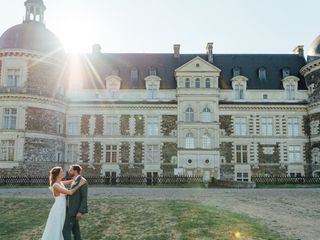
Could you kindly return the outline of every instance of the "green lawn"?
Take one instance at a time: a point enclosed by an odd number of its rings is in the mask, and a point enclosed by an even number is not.
[[[155,201],[124,199],[94,199],[89,201],[89,214],[85,215],[81,222],[82,236],[84,240],[123,239],[148,239],[153,240],[162,239],[166,240],[177,239],[211,239],[220,240],[235,239],[258,240],[267,239],[271,240],[286,239],[256,223],[254,219],[224,211],[216,208],[207,207],[195,202],[177,201]],[[40,239],[42,231],[43,231],[48,213],[53,201],[48,199],[0,199],[0,239],[11,240],[17,240]],[[240,237],[233,236],[238,230],[240,233]]]

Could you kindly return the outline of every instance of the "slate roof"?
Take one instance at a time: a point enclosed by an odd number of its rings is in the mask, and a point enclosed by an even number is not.
[[[84,81],[83,88],[105,88],[105,83],[104,79],[111,74],[113,67],[119,68],[119,76],[122,78],[121,89],[145,89],[145,83],[144,78],[149,75],[149,67],[155,67],[158,75],[161,79],[160,89],[176,89],[176,82],[174,76],[174,70],[178,68],[189,61],[198,56],[207,61],[207,54],[180,54],[180,58],[175,58],[173,53],[153,54],[143,53],[139,54],[131,53],[102,53],[100,54],[88,54],[82,56],[82,78]],[[231,89],[232,69],[236,67],[240,68],[241,74],[249,79],[247,83],[247,89],[283,89],[281,80],[282,78],[282,68],[290,68],[290,74],[300,78],[298,89],[306,89],[306,85],[303,77],[299,74],[299,70],[306,64],[305,58],[295,54],[214,54],[213,64],[222,70],[219,81],[219,87],[222,89]],[[263,66],[267,72],[267,81],[261,81],[258,76],[258,69]],[[139,81],[135,82],[131,81],[131,70],[135,66],[139,72]]]

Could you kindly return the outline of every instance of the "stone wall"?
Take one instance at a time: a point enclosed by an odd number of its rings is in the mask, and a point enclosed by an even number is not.
[[[224,130],[226,136],[230,136],[232,133],[232,128],[231,115],[221,115],[220,117],[219,115],[220,129]]]
[[[95,115],[95,122],[94,135],[103,135],[104,121],[103,115]]]
[[[35,95],[39,95],[49,97],[57,98],[61,98],[61,92],[60,88],[66,88],[66,81],[61,80],[61,72],[62,66],[57,65],[36,60],[37,62],[29,60],[28,63],[28,78],[26,82],[26,86],[29,94]],[[62,85],[65,84],[65,86]]]
[[[220,145],[220,157],[224,157],[225,159],[225,163],[231,163],[233,159],[232,158],[232,151],[233,151],[232,147],[232,143],[230,142],[221,142]]]
[[[134,153],[134,162],[137,163],[141,163],[143,159],[143,143],[141,142],[135,142]]]
[[[120,158],[122,163],[128,163],[130,158],[130,143],[128,142],[122,142],[120,148]]]
[[[177,130],[177,116],[175,115],[164,115],[162,116],[161,127],[161,133],[165,136],[171,136],[173,135],[172,131],[175,130]]]
[[[144,135],[144,116],[142,115],[134,115],[135,121],[135,134],[136,136],[140,136]]]
[[[57,160],[57,153],[59,152],[61,153],[61,157],[60,161],[64,161],[65,145],[64,141],[58,140],[47,139],[39,138],[30,138],[26,137],[25,139],[24,150],[24,160],[26,161],[39,162],[56,162]]]
[[[265,165],[259,164],[259,166],[257,167],[252,167],[251,172],[252,172],[252,176],[287,176],[287,167],[286,165],[282,166],[280,166],[280,164],[269,165]]]
[[[50,110],[38,108],[32,108],[30,107],[26,109],[26,130],[45,133],[46,134],[50,134],[61,135],[65,134],[66,122],[65,114],[58,112]],[[62,132],[60,133],[59,134],[58,123],[60,123],[61,124]]]
[[[258,162],[261,163],[279,163],[280,161],[280,148],[279,143],[274,144],[276,145],[270,144],[262,144],[258,143]],[[271,150],[271,151],[269,154],[268,151]]]
[[[0,175],[1,177],[5,177],[32,176],[48,176],[49,178],[49,171],[54,167],[58,165],[60,166],[62,165],[58,163],[48,162],[22,162],[17,167],[1,169],[0,167]]]
[[[90,115],[83,115],[81,116],[81,120],[80,129],[81,135],[89,135],[89,127]]]
[[[221,164],[220,167],[220,179],[223,180],[234,180],[235,172],[234,165],[228,164]]]
[[[120,175],[131,176],[143,176],[143,164],[135,164],[131,165],[127,164],[121,164],[119,165],[120,169]]]
[[[94,162],[98,163],[101,162],[102,156],[102,146],[101,142],[95,142],[94,145],[94,154],[93,159],[94,157]]]
[[[172,163],[171,161],[172,157],[177,156],[177,143],[168,142],[164,142],[162,148],[162,155],[163,163]]]
[[[89,147],[89,142],[81,142],[80,157],[81,161],[84,162],[84,163],[89,161],[90,159],[89,160],[90,156]]]
[[[120,120],[120,127],[121,135],[126,136],[128,136],[130,134],[129,129],[129,123],[130,115],[121,115]]]

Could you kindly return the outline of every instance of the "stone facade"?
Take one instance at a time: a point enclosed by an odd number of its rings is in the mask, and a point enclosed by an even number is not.
[[[101,162],[102,156],[102,146],[101,142],[95,142],[94,145],[94,162],[99,163]]]
[[[104,120],[103,115],[95,115],[95,122],[94,135],[103,135],[104,124]]]
[[[175,115],[163,115],[162,118],[161,127],[161,131],[164,136],[168,136],[173,135],[173,131],[176,130],[177,130],[177,116]]]
[[[134,115],[135,123],[135,134],[136,136],[140,136],[144,135],[144,116],[142,115]]]
[[[121,148],[120,153],[121,157],[120,159],[122,163],[128,163],[130,159],[130,143],[128,142],[122,142],[121,144]]]
[[[137,163],[142,163],[143,159],[143,143],[141,142],[135,142],[134,149],[134,162]]]
[[[82,115],[81,118],[81,124],[80,129],[81,135],[89,135],[89,127],[90,115]]]
[[[26,111],[26,130],[32,131],[35,132],[40,132],[48,134],[61,135],[65,135],[65,129],[66,123],[65,118],[65,114],[58,112],[46,109],[34,108],[29,107]]]
[[[164,142],[163,144],[162,151],[162,155],[163,163],[174,163],[173,161],[173,157],[177,157],[177,145],[176,143],[168,142]]]
[[[81,153],[80,158],[82,162],[89,162],[90,158],[90,149],[89,142],[81,142]]]
[[[121,135],[126,136],[130,134],[129,127],[129,123],[130,115],[121,115],[120,120],[120,129]]]

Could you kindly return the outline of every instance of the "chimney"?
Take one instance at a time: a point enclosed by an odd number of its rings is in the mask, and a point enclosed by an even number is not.
[[[174,58],[179,58],[180,56],[180,44],[175,44],[173,45],[174,51]]]
[[[211,63],[213,63],[213,44],[214,43],[210,42],[208,44],[207,42],[206,51],[207,49],[208,61]]]
[[[94,44],[92,47],[92,54],[97,55],[101,54],[101,46],[98,44]]]
[[[293,49],[293,53],[298,55],[302,57],[304,56],[304,45],[299,45]]]

